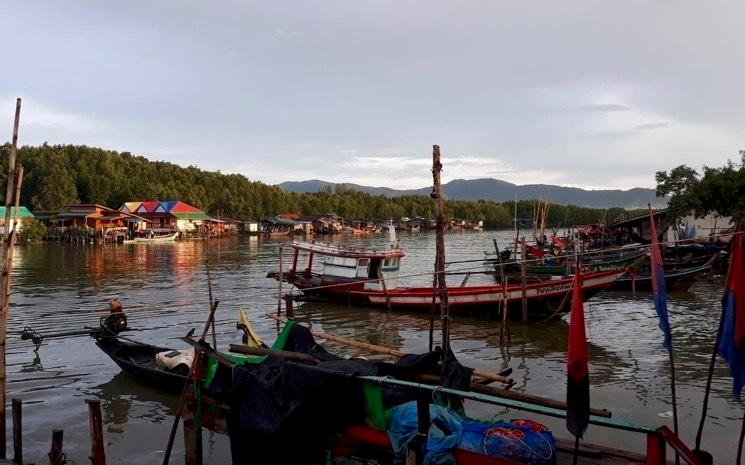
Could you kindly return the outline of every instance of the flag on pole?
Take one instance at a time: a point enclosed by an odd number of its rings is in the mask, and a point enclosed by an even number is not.
[[[724,295],[722,301],[722,320],[720,326],[722,331],[718,348],[719,354],[726,360],[730,367],[730,371],[733,378],[733,396],[739,400],[741,391],[745,383],[745,258],[743,254],[743,241],[740,229],[731,240],[731,247],[730,260]]]
[[[666,287],[664,270],[664,266],[659,246],[657,231],[653,214],[650,207],[649,212],[651,243],[651,259],[652,281],[655,309],[659,319],[659,326],[664,335],[663,345],[668,351],[672,350],[671,334],[666,299]]]
[[[567,367],[568,378],[567,383],[567,413],[566,422],[568,430],[578,438],[582,436],[589,423],[590,409],[588,360],[581,283],[580,269],[578,265],[573,286],[568,342]]]

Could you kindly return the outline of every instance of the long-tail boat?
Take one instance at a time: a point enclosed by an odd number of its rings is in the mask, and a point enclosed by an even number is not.
[[[383,307],[399,310],[428,312],[439,301],[432,287],[398,287],[400,260],[406,255],[395,243],[382,250],[344,248],[336,245],[295,241],[289,245],[294,249],[292,265],[289,271],[281,274],[270,272],[269,276],[289,283],[301,291],[306,298],[334,300],[345,303]],[[498,284],[449,286],[448,295],[451,311],[490,314],[496,315],[499,304],[506,302],[510,309],[521,308],[523,295],[527,302],[529,311],[534,314],[569,311],[572,276],[561,277],[532,278],[526,283],[525,290],[520,283],[504,285]],[[626,268],[583,274],[582,287],[584,299],[588,299],[626,273]],[[307,257],[303,269],[299,263],[301,254]]]
[[[193,344],[206,355],[198,359],[202,362],[200,389],[189,388],[184,414],[184,428],[204,428],[231,437],[232,464],[249,463],[249,459],[263,463],[316,463],[314,455],[371,459],[379,463],[395,463],[393,416],[408,408],[410,428],[422,432],[418,440],[408,443],[407,450],[420,464],[427,452],[418,446],[427,442],[432,425],[438,429],[444,419],[453,419],[471,425],[475,422],[457,413],[458,399],[490,404],[513,410],[508,417],[541,415],[562,418],[566,416],[566,406],[559,401],[505,395],[511,392],[467,381],[462,386],[461,376],[442,377],[438,364],[446,364],[457,371],[466,367],[435,352],[408,357],[405,362],[392,364],[362,360],[342,360],[320,347],[302,326],[290,321],[278,336],[274,346],[259,357],[217,353],[207,345]],[[465,433],[448,447],[456,465],[508,465],[569,463],[576,452],[584,465],[667,465],[666,450],[668,445],[680,452],[683,462],[695,465],[702,463],[668,427],[656,427],[613,418],[608,411],[591,409],[590,423],[595,426],[645,435],[646,451],[639,453],[584,442],[577,452],[570,441],[554,437],[551,431],[532,419],[508,421],[476,422],[481,429],[478,449],[467,443]],[[160,367],[155,359],[159,355],[181,355],[185,352],[139,343],[103,330],[92,333],[99,347],[127,373],[139,381],[161,389],[182,387],[187,380],[187,366]],[[525,424],[543,448],[538,451],[525,444],[526,438],[516,426]],[[187,463],[194,458],[195,446],[186,444]],[[534,455],[546,453],[542,460]]]
[[[669,291],[675,291],[682,292],[687,291],[700,275],[711,270],[717,260],[718,255],[712,255],[708,257],[700,257],[694,260],[676,263],[665,263],[665,275],[666,289]],[[635,290],[648,291],[652,290],[652,280],[651,273],[648,269],[639,271],[633,270],[625,276],[623,276],[609,286],[610,289],[619,290]]]

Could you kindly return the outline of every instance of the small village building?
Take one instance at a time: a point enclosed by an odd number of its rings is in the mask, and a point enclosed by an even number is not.
[[[17,229],[19,230],[23,228],[25,223],[29,220],[35,218],[33,214],[24,206],[18,208],[17,213],[15,207],[11,207],[10,214],[11,212],[9,226],[8,230],[12,230],[17,225]],[[4,235],[6,230],[5,226],[6,206],[0,206],[0,234]],[[14,213],[16,219],[14,220]]]
[[[242,221],[239,227],[240,232],[248,234],[258,234],[260,227],[260,221],[249,220],[247,221]]]
[[[150,221],[149,228],[153,229],[188,232],[204,226],[209,226],[214,222],[212,218],[204,212],[184,202],[172,200],[170,201],[154,201],[126,202],[120,207],[119,211],[135,214]]]
[[[54,214],[54,220],[57,226],[82,229],[87,228],[95,230],[103,230],[113,228],[127,228],[135,225],[147,223],[145,219],[135,214],[114,209],[96,204],[76,204],[69,205],[62,211]]]

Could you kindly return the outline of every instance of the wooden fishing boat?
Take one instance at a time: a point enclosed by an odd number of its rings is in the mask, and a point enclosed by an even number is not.
[[[673,291],[684,292],[688,290],[698,277],[711,270],[717,259],[716,255],[708,257],[705,262],[701,263],[701,260],[696,260],[679,264],[671,263],[665,263],[665,279],[667,291]],[[629,290],[652,291],[652,279],[650,271],[633,271],[621,277],[610,285],[608,289],[619,290]]]
[[[172,349],[150,345],[120,338],[105,332],[98,332],[91,333],[96,341],[96,345],[108,356],[128,375],[150,385],[174,392],[180,392],[186,380],[186,375],[182,372],[176,372],[160,369],[156,363],[156,354],[171,351]]]
[[[128,244],[142,244],[165,243],[171,243],[177,240],[180,233],[176,231],[175,233],[164,235],[158,235],[150,237],[136,237],[133,239],[124,240],[123,243]]]
[[[420,409],[430,404],[436,395],[447,395],[511,409],[511,418],[519,409],[530,415],[544,415],[563,418],[566,414],[564,409],[480,392],[501,391],[483,385],[471,384],[472,391],[446,387],[418,380],[414,374],[395,376],[333,374],[338,359],[320,349],[311,338],[305,345],[311,352],[298,349],[304,344],[288,343],[295,348],[290,351],[307,357],[309,353],[330,363],[315,371],[313,367],[319,360],[306,362],[288,361],[285,355],[268,355],[269,372],[290,369],[286,375],[296,380],[298,373],[314,377],[307,386],[322,386],[333,393],[316,388],[306,392],[303,402],[309,405],[286,418],[281,429],[270,432],[254,430],[256,422],[271,421],[237,415],[230,410],[259,402],[258,412],[267,412],[265,395],[297,395],[298,385],[287,391],[260,388],[248,399],[235,404],[235,392],[212,390],[191,391],[185,406],[184,427],[194,428],[196,402],[201,403],[200,426],[231,437],[233,454],[233,463],[245,463],[245,455],[236,457],[236,450],[257,459],[287,457],[285,452],[279,453],[276,445],[286,442],[288,432],[301,428],[305,433],[304,439],[293,443],[297,448],[312,446],[327,449],[333,458],[348,457],[374,458],[378,463],[395,463],[383,399],[399,398],[395,405],[416,399],[416,417],[420,430],[427,431],[432,420],[428,413],[420,414]],[[583,442],[578,453],[582,464],[614,465],[627,464],[666,465],[665,455],[666,443],[682,452],[686,463],[698,464],[690,450],[666,427],[659,428],[611,418],[607,412],[602,416],[591,416],[590,422],[597,426],[646,435],[646,453],[636,453]],[[182,374],[172,373],[156,367],[154,355],[171,349],[139,343],[94,331],[97,345],[126,373],[143,383],[175,393],[183,387],[187,378]],[[456,465],[521,465],[521,461],[488,454],[483,450],[472,450],[458,444],[452,451]],[[554,463],[570,463],[574,451],[572,442],[556,438]],[[339,406],[365,414],[361,421],[349,423],[350,419],[359,417],[331,412],[315,405],[317,401],[334,402],[339,413]],[[309,431],[303,416],[318,414],[321,410],[343,423],[327,422],[316,419],[314,431]],[[247,365],[230,364],[231,372],[261,370],[260,365]],[[205,346],[205,360],[214,359],[217,353]],[[331,395],[350,390],[359,394],[336,397]],[[248,376],[252,383],[263,383],[261,376]],[[224,354],[218,357],[221,364],[231,362]],[[287,325],[277,340],[282,338],[292,325]],[[495,427],[503,428],[506,423],[497,423]],[[271,409],[272,414],[284,411]],[[194,453],[187,446],[187,454]]]
[[[265,231],[261,234],[267,237],[279,237],[286,236],[290,235],[291,231],[290,229],[272,229]]]
[[[583,255],[581,266],[583,273],[620,270],[637,267],[646,260],[646,250],[633,250],[620,252],[594,254],[589,256]],[[525,267],[527,275],[548,276],[571,274],[575,272],[575,262],[576,258],[572,255],[564,255],[560,256],[547,256],[540,261],[534,260]],[[513,260],[502,264],[506,274],[515,275],[521,272],[519,262]],[[499,270],[500,262],[496,259],[488,258],[484,263],[494,268],[496,279],[500,276]]]
[[[440,302],[432,287],[398,287],[399,260],[406,254],[395,244],[383,250],[346,249],[335,245],[294,241],[291,246],[294,250],[292,268],[281,276],[271,272],[270,277],[283,280],[298,288],[306,298],[327,299],[360,305],[369,305],[400,310],[430,312],[434,303]],[[506,302],[511,309],[522,307],[523,287],[520,283],[504,286],[500,284],[448,286],[448,298],[451,311],[497,315],[498,304]],[[534,314],[568,311],[573,276],[532,279],[526,284],[525,293],[529,311]],[[586,273],[582,281],[583,298],[588,299],[626,273],[626,269]],[[298,263],[301,253],[307,256],[305,269],[300,269]]]

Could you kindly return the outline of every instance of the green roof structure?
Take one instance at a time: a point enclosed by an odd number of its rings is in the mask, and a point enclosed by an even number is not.
[[[34,218],[33,213],[27,209],[27,207],[23,206],[18,208],[17,218]],[[6,206],[0,206],[0,220],[4,220],[6,212]],[[11,207],[11,219],[14,213],[15,207]]]
[[[197,220],[211,220],[211,217],[205,213],[201,212],[183,212],[185,213],[170,212],[170,214],[178,219]]]

